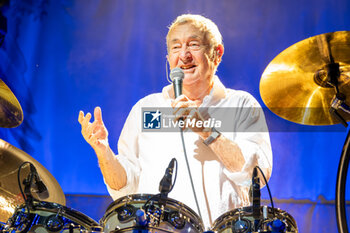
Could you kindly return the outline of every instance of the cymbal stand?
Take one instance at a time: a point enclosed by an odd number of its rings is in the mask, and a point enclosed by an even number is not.
[[[335,205],[336,209],[337,225],[339,233],[349,233],[348,228],[346,214],[346,203],[345,199],[346,183],[347,176],[350,158],[350,152],[349,148],[350,140],[350,132],[349,130],[342,150],[341,158],[339,162],[337,174],[336,189],[336,201]],[[332,98],[331,104],[330,113],[342,123],[346,128],[348,125],[344,118],[339,114],[338,110],[340,109],[346,113],[350,114],[350,108],[345,102],[346,96],[339,92],[338,83],[338,79],[340,75],[339,63],[332,63],[327,65],[327,69],[330,80],[330,84],[334,86],[336,91],[336,95]]]

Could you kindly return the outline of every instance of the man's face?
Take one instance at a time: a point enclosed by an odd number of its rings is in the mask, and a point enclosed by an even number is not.
[[[207,85],[211,85],[211,81],[213,77],[215,69],[215,65],[209,58],[207,54],[209,48],[204,33],[200,31],[196,28],[190,24],[183,24],[175,27],[171,32],[169,36],[168,45],[168,60],[170,65],[170,69],[177,67],[181,68],[184,71],[185,75],[183,82],[183,85],[201,84],[201,87],[205,82]]]

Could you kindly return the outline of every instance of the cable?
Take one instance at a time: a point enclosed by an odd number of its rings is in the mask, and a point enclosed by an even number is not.
[[[184,139],[183,132],[182,128],[179,128],[180,130],[181,137],[182,143],[184,154],[184,155],[186,162],[187,168],[189,175],[194,196],[196,204],[198,211],[199,216],[202,220],[202,217],[199,206],[196,193],[195,190],[192,177],[189,164],[187,155],[186,150]]]
[[[263,172],[259,166],[254,167],[257,168],[258,168],[260,172],[264,179],[266,186],[268,190],[269,195],[272,209],[273,213],[273,216],[276,217],[275,212],[273,201],[270,189],[266,178]]]
[[[168,63],[167,58],[165,64],[166,62],[165,66],[166,72],[167,81],[171,84],[172,84],[172,80],[170,78],[169,80],[168,69]]]
[[[157,197],[159,198],[161,194],[162,193],[157,193],[159,194],[152,195],[145,203],[142,207],[142,209],[146,210],[145,209],[146,207],[149,202],[153,199]]]

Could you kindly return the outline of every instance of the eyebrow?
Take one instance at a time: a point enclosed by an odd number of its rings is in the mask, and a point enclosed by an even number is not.
[[[193,39],[200,39],[200,36],[196,35],[192,35],[188,38]],[[169,42],[172,43],[179,41],[179,39],[177,38],[173,39]]]

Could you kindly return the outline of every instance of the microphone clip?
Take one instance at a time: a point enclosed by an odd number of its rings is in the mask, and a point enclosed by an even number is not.
[[[30,165],[30,171],[27,177],[23,180],[24,190],[28,204],[31,204],[34,199],[32,193],[36,193],[38,195],[39,199],[46,199],[49,197],[49,193],[47,188],[41,179],[35,167],[31,162]]]

